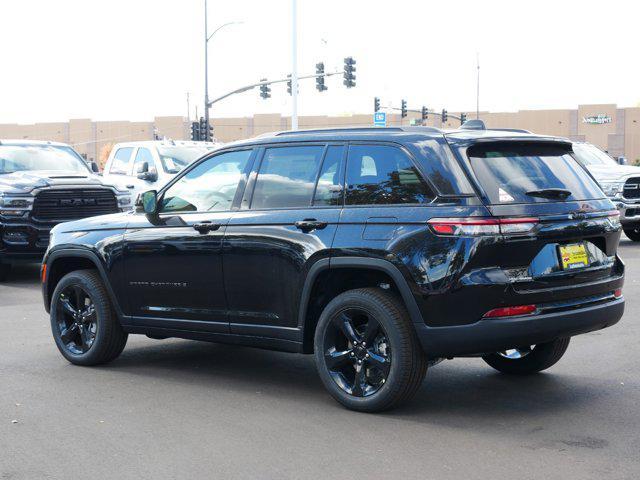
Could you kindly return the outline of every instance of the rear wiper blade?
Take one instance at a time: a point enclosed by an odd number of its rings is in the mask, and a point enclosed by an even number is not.
[[[549,198],[554,198],[565,199],[570,196],[571,196],[572,192],[568,190],[559,188],[548,188],[546,189],[534,190],[526,192],[526,195],[534,197]]]

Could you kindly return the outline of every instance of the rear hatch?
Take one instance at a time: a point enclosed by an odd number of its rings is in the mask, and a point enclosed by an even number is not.
[[[549,293],[552,300],[607,294],[607,280],[620,277],[623,267],[616,254],[621,232],[618,213],[594,180],[572,156],[571,144],[567,142],[502,138],[470,144],[461,149],[490,214],[508,220],[501,228],[503,241],[492,244],[490,257],[499,258],[500,266],[518,293]]]

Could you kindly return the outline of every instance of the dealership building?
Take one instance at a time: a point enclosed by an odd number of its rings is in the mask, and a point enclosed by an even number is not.
[[[537,133],[565,137],[575,141],[584,141],[596,144],[615,156],[624,156],[632,163],[640,160],[640,107],[620,108],[613,104],[580,105],[577,109],[555,110],[522,110],[515,112],[480,112],[480,117],[488,127],[525,129]],[[152,121],[93,121],[89,119],[73,119],[66,122],[26,124],[0,124],[0,142],[2,138],[48,140],[69,143],[88,159],[97,161],[104,147],[114,143],[165,137],[176,139],[188,139],[190,135],[190,122],[187,118],[178,116],[155,117]],[[249,117],[217,118],[212,119],[216,139],[223,142],[249,138],[263,133],[290,128],[290,118],[275,114],[260,114]],[[304,129],[330,127],[367,126],[372,124],[372,113],[334,116],[299,116],[299,127]],[[420,113],[411,112],[403,120],[398,113],[388,113],[387,118],[388,126],[420,124]],[[456,128],[460,123],[451,117],[444,125],[439,114],[433,114],[427,120],[427,125],[446,128]],[[475,118],[475,113],[468,113],[468,118]],[[460,112],[449,112],[456,115]]]

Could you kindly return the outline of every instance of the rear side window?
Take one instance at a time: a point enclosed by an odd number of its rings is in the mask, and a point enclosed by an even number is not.
[[[470,147],[467,152],[473,171],[492,204],[545,202],[567,200],[585,200],[605,197],[598,186],[569,153],[568,148],[561,145],[527,142],[512,143],[508,142],[487,143]]]
[[[109,174],[118,174],[125,175],[129,174],[129,163],[133,149],[132,147],[123,147],[125,148],[120,148],[116,151],[109,170]]]
[[[251,208],[256,209],[299,207],[310,206],[314,192],[314,189],[324,150],[324,146],[297,146],[295,147],[279,147],[266,149],[259,169],[252,200]]]
[[[396,147],[383,145],[352,145],[349,149],[347,168],[347,183],[346,204],[351,205],[397,204],[418,204],[430,202],[434,197],[433,193],[416,168],[409,157],[400,149]]]

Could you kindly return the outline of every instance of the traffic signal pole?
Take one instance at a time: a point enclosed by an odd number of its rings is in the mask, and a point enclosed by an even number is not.
[[[292,109],[291,126],[293,130],[298,129],[298,116],[297,109],[298,87],[297,56],[297,0],[292,0],[292,66],[291,81]]]
[[[210,104],[208,94],[208,44],[209,38],[208,34],[207,11],[207,0],[204,0],[204,53],[205,59],[204,63],[205,75],[205,84],[204,88],[205,92],[205,107],[204,111],[206,124],[209,125],[209,110]]]

